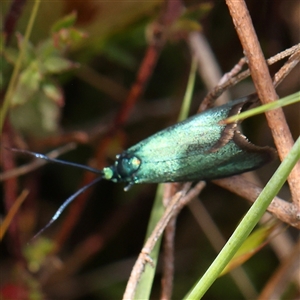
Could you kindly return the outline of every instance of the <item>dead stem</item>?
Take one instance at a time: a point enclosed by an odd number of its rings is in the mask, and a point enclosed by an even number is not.
[[[177,217],[172,217],[164,231],[163,255],[163,272],[161,282],[162,288],[161,295],[160,299],[167,300],[172,298],[173,285],[174,275],[174,260],[175,262],[174,253],[174,244],[176,228]]]
[[[198,113],[204,110],[208,107],[212,105],[217,98],[226,90],[249,76],[250,76],[250,70],[248,69],[238,74],[235,72],[246,59],[247,58],[243,57],[239,61],[233,68],[232,70],[226,73],[218,84],[210,91],[208,93],[201,103],[199,108]],[[300,52],[300,44],[297,44],[273,56],[266,60],[267,64],[271,65],[289,56],[292,56],[288,59],[293,61],[293,65],[291,62],[289,73],[299,61],[293,56]],[[274,81],[274,87],[278,86],[280,83],[287,75],[283,70],[284,77],[279,81],[277,77],[279,72],[275,74]],[[224,78],[226,79],[224,83]]]
[[[205,37],[202,33],[198,32],[193,32],[189,34],[187,42],[188,42],[192,55],[196,58],[198,65],[198,71],[201,78],[206,86],[207,90],[211,90],[217,85],[220,80],[222,76],[221,69],[214,55],[210,46]],[[230,99],[229,91],[225,93],[219,97],[218,104],[221,105],[227,103]]]
[[[233,176],[228,178],[213,180],[214,183],[252,202],[254,202],[263,189],[254,184],[244,179],[242,175],[238,176]],[[293,204],[283,200],[278,197],[275,197],[268,208],[268,211],[273,214],[279,219],[284,222],[296,228],[300,229],[300,221],[297,217],[297,212],[293,208]],[[237,189],[236,187],[240,187]]]
[[[163,232],[165,228],[169,222],[171,218],[178,214],[181,209],[190,201],[199,194],[201,190],[205,187],[205,182],[201,181],[193,188],[186,194],[184,193],[187,191],[180,191],[175,194],[172,198],[162,217],[149,237],[140,253],[131,273],[123,298],[125,300],[133,299],[135,294],[136,289],[140,278],[143,272],[145,266],[147,262],[151,261],[150,255],[157,241]]]
[[[297,51],[290,56],[288,60],[280,69],[275,75],[274,78],[273,85],[276,87],[280,84],[295,67],[299,62],[300,60],[300,46]]]
[[[174,250],[175,238],[176,224],[177,218],[175,216],[171,218],[164,231],[163,250],[163,261],[161,285],[161,295],[160,299],[168,300],[172,298],[173,283],[174,275]],[[172,198],[180,189],[180,188],[184,189],[183,184],[173,183],[164,183],[163,201],[164,207],[167,207]],[[189,185],[187,189],[191,186]]]
[[[264,104],[278,99],[277,95],[270,76],[268,68],[266,63],[257,37],[248,11],[244,1],[226,0],[227,5],[231,15],[238,35],[244,50],[245,55],[247,58],[251,75],[259,97]],[[289,129],[282,109],[281,108],[266,112],[267,121],[272,132],[275,143],[281,160],[285,158],[294,144],[294,142]],[[298,215],[300,214],[300,161],[294,168],[288,177],[288,181],[296,210]]]

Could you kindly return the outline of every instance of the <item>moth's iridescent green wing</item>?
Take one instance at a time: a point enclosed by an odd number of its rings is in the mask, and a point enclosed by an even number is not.
[[[184,181],[206,180],[226,177],[252,170],[260,167],[274,158],[275,153],[271,148],[265,147],[260,147],[252,144],[237,130],[237,123],[227,124],[221,122],[230,116],[237,114],[245,107],[249,106],[254,101],[252,96],[239,99],[218,107],[213,108],[163,130],[138,143],[122,153],[117,158],[115,165],[104,169],[104,178],[116,182],[124,181],[130,184],[141,183],[179,182]]]

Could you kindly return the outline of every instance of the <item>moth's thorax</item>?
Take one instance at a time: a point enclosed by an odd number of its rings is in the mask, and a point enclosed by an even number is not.
[[[114,165],[103,169],[104,177],[105,179],[110,180],[114,182],[132,182],[132,184],[134,180],[133,178],[135,173],[139,169],[141,165],[141,161],[137,156],[133,155],[130,154],[125,151],[116,157],[117,158]]]

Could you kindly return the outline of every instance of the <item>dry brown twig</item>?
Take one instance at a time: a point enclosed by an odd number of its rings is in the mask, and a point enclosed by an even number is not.
[[[216,85],[220,84],[220,80],[222,76],[221,69],[216,58],[214,57],[213,52],[203,33],[199,32],[191,32],[188,37],[187,42],[193,57],[197,60],[198,72],[201,79],[205,85],[207,90],[213,90],[216,86]],[[221,105],[226,103],[230,100],[230,96],[228,91],[224,91],[224,92],[218,99],[218,104]]]
[[[254,202],[262,191],[262,189],[255,184],[248,181],[244,179],[242,175],[237,176],[230,177],[222,179],[214,180],[212,182],[252,202]],[[268,208],[268,212],[272,213],[275,216],[282,221],[296,228],[300,229],[300,220],[297,219],[292,204],[278,197],[275,197]],[[237,186],[239,187],[237,190]]]
[[[261,190],[261,188],[257,186],[252,183],[247,181],[241,176],[233,176],[233,177],[222,179],[216,180],[213,182],[252,202],[257,198]],[[288,224],[296,228],[300,228],[300,221],[298,217],[298,212],[295,208],[294,204],[287,202],[276,197],[272,202],[268,209],[269,213],[270,212],[279,219]],[[270,59],[271,62],[275,62],[285,57],[287,53],[291,55],[288,60],[280,69],[274,76],[273,84],[276,88],[299,62],[300,60],[300,44],[295,46],[282,52]],[[236,189],[236,186],[239,186],[239,189]]]
[[[164,231],[163,242],[163,259],[161,286],[161,299],[171,299],[172,297],[173,286],[174,272],[174,264],[175,258],[174,249],[174,245],[176,229],[176,217],[173,216],[168,223]],[[163,199],[163,203],[164,207],[167,207],[169,203],[172,198],[180,188],[185,189],[182,185],[174,183],[164,184]]]
[[[134,266],[127,284],[125,292],[123,296],[123,300],[133,299],[135,294],[136,289],[140,278],[143,272],[146,262],[151,263],[150,255],[157,241],[161,235],[171,218],[177,215],[184,206],[195,197],[196,197],[205,186],[205,182],[201,181],[193,188],[187,192],[188,185],[184,185],[185,189],[178,192],[173,196],[168,205],[162,217],[158,223],[142,249]]]
[[[239,195],[252,202],[256,199],[258,195],[256,191],[261,189],[260,187],[253,185],[253,183],[244,180],[242,176],[235,176],[229,178],[217,180],[213,181],[217,184]],[[278,86],[282,82],[295,66],[299,63],[300,59],[300,44],[298,44],[278,54],[268,60],[271,63],[277,62],[278,60],[286,57],[286,54],[289,54],[290,56],[287,62],[281,67],[279,71],[275,74],[273,82],[274,87]],[[273,213],[276,217],[294,227],[300,228],[300,222],[294,205],[278,198],[274,198],[273,202],[268,209],[269,212]],[[239,186],[238,191],[234,186]],[[215,91],[219,89],[216,87]]]
[[[258,96],[264,104],[278,99],[268,68],[266,63],[246,5],[244,1],[225,0],[231,15],[238,35],[244,50],[245,55],[247,58],[249,67]],[[274,140],[280,159],[283,160],[288,154],[294,143],[293,139],[281,108],[266,112],[266,117],[273,136]],[[288,177],[288,181],[293,199],[294,207],[300,218],[300,161],[293,169]]]
[[[224,91],[240,82],[251,75],[250,70],[248,69],[238,74],[237,71],[241,69],[242,65],[247,61],[246,57],[242,57],[239,61],[232,69],[232,70],[224,74],[220,81],[206,96],[201,103],[198,112],[200,112],[204,110],[212,104]],[[296,57],[295,57],[300,50],[300,43],[277,54],[266,60],[266,62],[269,66],[289,56],[290,65],[289,70],[283,69],[283,71],[278,71],[274,78],[274,86],[276,87],[288,74],[295,66],[300,60]],[[281,72],[283,73],[280,82],[277,78]]]

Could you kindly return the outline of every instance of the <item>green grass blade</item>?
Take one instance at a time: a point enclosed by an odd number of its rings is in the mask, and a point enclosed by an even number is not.
[[[297,102],[300,102],[300,91],[298,91],[298,92],[273,102],[254,108],[231,117],[225,120],[224,121],[224,122],[229,123],[245,119],[265,112],[271,110],[289,105],[293,104]]]
[[[230,238],[217,257],[203,276],[185,297],[185,299],[200,299],[214,282],[225,267],[229,262],[253,229],[260,219],[273,199],[282,187],[292,169],[300,158],[300,136],[294,145],[288,155],[280,165],[259,196],[247,213]]]
[[[197,67],[197,62],[195,58],[193,58],[187,86],[185,94],[183,101],[178,119],[178,122],[182,121],[188,117],[190,107],[192,99],[192,96],[194,88],[196,75]]]

